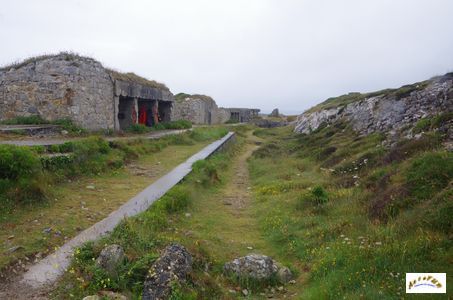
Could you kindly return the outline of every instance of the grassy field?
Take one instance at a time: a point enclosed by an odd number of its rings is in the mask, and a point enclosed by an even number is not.
[[[451,180],[453,176],[453,155],[443,150],[440,143],[443,137],[433,132],[425,134],[420,140],[401,141],[392,151],[381,146],[382,136],[378,135],[359,137],[343,123],[323,128],[310,135],[293,135],[289,129],[259,130],[255,134],[267,140],[266,144],[255,153],[250,165],[254,191],[260,203],[259,221],[265,237],[287,259],[302,266],[303,287],[300,299],[396,299],[405,298],[405,272],[445,272],[451,281],[452,259],[452,197]],[[435,300],[442,297],[430,296]],[[453,290],[447,285],[449,293]]]
[[[280,298],[303,299],[391,299],[411,298],[405,294],[405,272],[446,272],[450,282],[451,278],[452,191],[451,186],[453,156],[443,149],[442,142],[446,138],[436,131],[427,131],[419,140],[403,140],[390,149],[383,146],[384,136],[377,134],[364,137],[356,135],[347,124],[339,123],[329,127],[323,127],[309,135],[294,135],[291,128],[257,129],[252,133],[249,128],[237,127],[238,141],[223,152],[196,164],[192,173],[147,211],[120,224],[111,235],[99,241],[87,244],[76,252],[72,265],[51,296],[57,299],[71,297],[76,299],[105,290],[117,291],[133,299],[140,299],[144,279],[151,263],[159,256],[159,252],[168,244],[176,241],[187,247],[194,257],[194,269],[186,283],[175,285],[171,299],[231,299],[244,298],[240,291],[246,287],[250,299]],[[222,265],[229,260],[253,252],[265,254],[290,267],[297,283],[276,287],[273,282],[240,282],[223,274]],[[104,246],[113,242],[124,247],[127,258],[116,277],[110,277],[93,262]],[[429,300],[443,297],[428,296]]]
[[[82,230],[102,219],[144,188],[211,142],[225,134],[226,129],[219,128],[215,129],[199,129],[181,136],[169,137],[154,141],[130,141],[113,144],[111,150],[103,156],[82,156],[86,160],[82,165],[76,158],[67,165],[51,164],[51,170],[41,169],[31,175],[39,177],[38,183],[45,192],[39,197],[27,198],[28,193],[21,199],[8,199],[9,190],[1,190],[0,199],[3,205],[0,215],[0,224],[5,230],[0,231],[0,239],[5,242],[0,245],[0,270],[17,261],[25,262],[34,260],[49,253]],[[92,148],[81,150],[76,147],[74,155],[91,152]],[[31,150],[20,148],[19,153],[25,152],[30,157],[35,158]],[[3,173],[10,164],[2,160],[0,169]],[[12,179],[8,183],[9,187],[16,185],[21,188],[24,186]],[[25,175],[21,180],[27,183],[31,180]],[[73,168],[72,164],[77,164],[77,168]],[[17,194],[17,188],[13,191]]]

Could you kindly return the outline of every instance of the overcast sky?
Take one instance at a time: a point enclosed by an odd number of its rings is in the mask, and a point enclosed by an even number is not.
[[[287,113],[298,113],[330,97],[353,91],[371,91],[418,81],[453,70],[453,0],[198,0],[0,0],[0,66],[33,55],[63,51],[73,51],[96,58],[105,65],[123,71],[131,71],[143,76],[166,83],[173,92],[201,93],[213,96],[220,107],[257,107],[268,113],[274,106]]]

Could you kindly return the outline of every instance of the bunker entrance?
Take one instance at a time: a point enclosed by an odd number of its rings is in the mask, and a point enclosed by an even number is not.
[[[231,116],[230,117],[231,121],[238,122],[242,121],[240,120],[240,116],[239,112],[231,112]]]
[[[119,98],[118,113],[118,119],[121,131],[122,130],[124,130],[128,128],[132,125],[136,123],[136,113],[134,103],[134,99],[131,97],[120,96]]]
[[[171,120],[171,113],[172,103],[167,101],[160,101],[158,105],[158,111],[161,123],[162,122],[170,122]]]
[[[158,123],[158,115],[157,102],[154,100],[138,100],[138,123],[149,127],[153,126]]]

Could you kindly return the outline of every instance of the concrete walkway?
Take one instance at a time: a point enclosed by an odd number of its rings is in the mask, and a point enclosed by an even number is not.
[[[19,140],[6,140],[0,141],[0,144],[7,144],[21,146],[47,146],[54,145],[63,144],[67,142],[72,142],[84,139],[84,137],[79,138],[35,138]],[[137,135],[121,137],[103,137],[108,141],[124,140],[143,139],[157,139],[168,135],[179,134],[183,133],[192,129],[182,129],[180,130],[167,130],[155,131],[145,135]]]
[[[108,217],[92,226],[79,234],[53,253],[31,267],[24,275],[20,283],[27,285],[35,289],[43,287],[56,281],[60,275],[62,275],[70,264],[72,254],[75,248],[88,241],[97,239],[113,230],[122,219],[135,215],[146,210],[153,203],[191,172],[193,163],[206,158],[220,149],[231,139],[234,138],[234,133],[230,132],[223,138],[212,143],[197,153],[149,186],[144,190],[124,204],[117,210],[111,213]]]

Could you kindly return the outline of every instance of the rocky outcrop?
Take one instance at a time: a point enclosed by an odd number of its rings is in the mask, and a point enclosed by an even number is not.
[[[153,264],[148,273],[148,275],[144,283],[142,298],[144,300],[167,299],[171,293],[172,283],[184,281],[187,275],[192,269],[192,256],[182,245],[174,244],[167,247],[166,248],[160,258]]]
[[[453,112],[453,72],[443,76],[437,77],[423,83],[403,87],[397,90],[389,90],[367,97],[360,97],[358,101],[347,104],[311,112],[304,113],[298,117],[295,127],[295,132],[302,133],[308,133],[316,129],[322,124],[330,124],[340,120],[349,121],[352,125],[353,129],[363,134],[368,134],[376,132],[384,132],[392,134],[398,131],[410,129],[422,118],[433,116],[447,112]]]
[[[269,280],[276,276],[281,283],[285,283],[289,282],[292,278],[292,273],[288,268],[281,265],[275,261],[271,258],[267,256],[259,254],[250,254],[243,257],[237,258],[230,262],[227,262],[224,266],[224,272],[227,274],[233,275],[239,278],[250,278],[255,280],[264,281]]]

